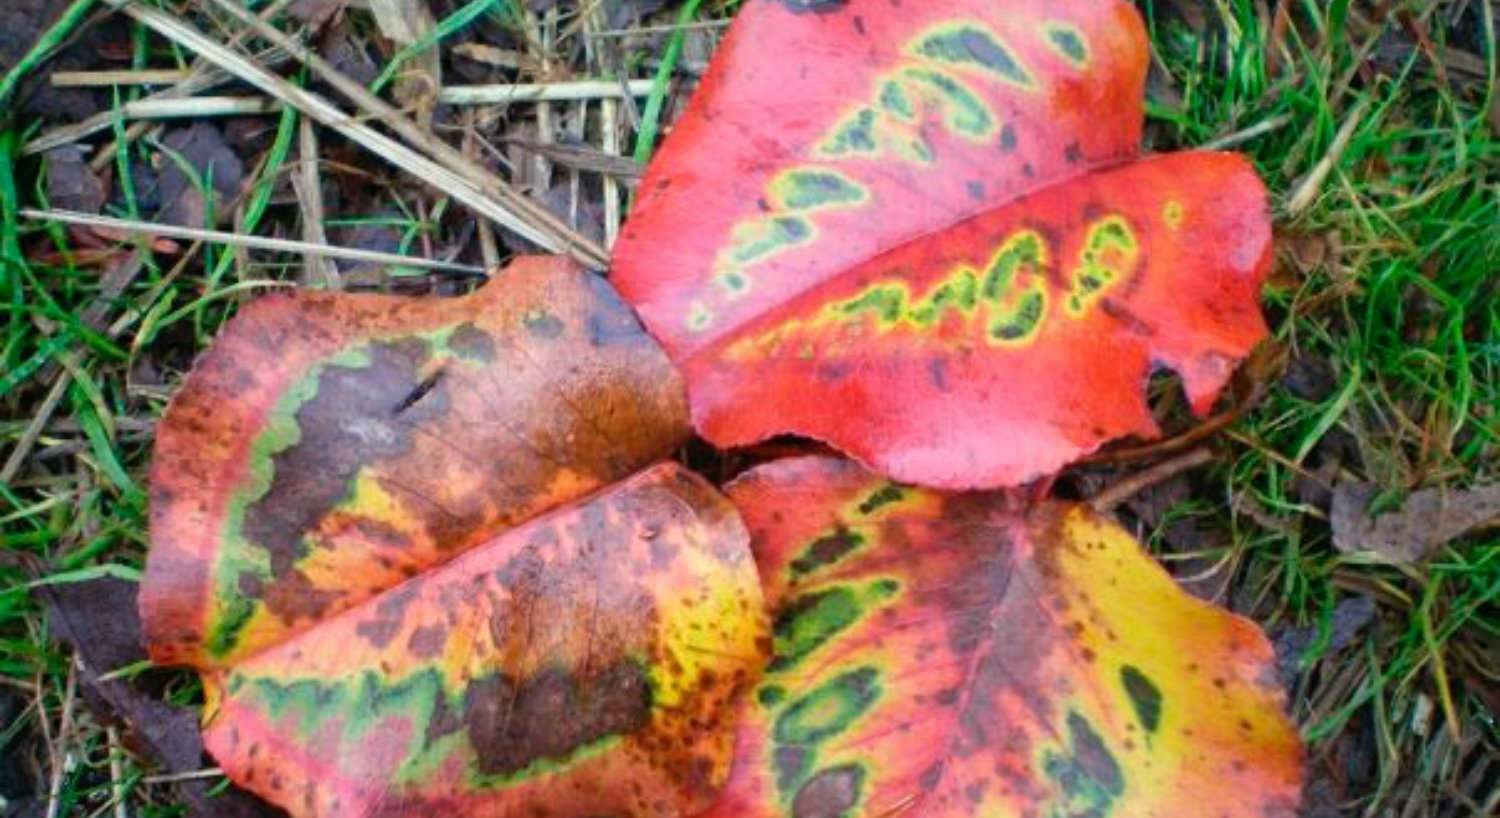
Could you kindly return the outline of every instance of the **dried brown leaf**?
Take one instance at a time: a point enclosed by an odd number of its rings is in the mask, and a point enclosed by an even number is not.
[[[1335,487],[1330,513],[1334,544],[1341,551],[1348,553],[1372,553],[1393,563],[1417,563],[1429,557],[1445,544],[1500,517],[1500,482],[1479,486],[1467,490],[1427,489],[1412,493],[1399,508],[1377,515],[1369,514],[1369,507],[1377,492],[1376,487],[1366,483],[1344,482]]]

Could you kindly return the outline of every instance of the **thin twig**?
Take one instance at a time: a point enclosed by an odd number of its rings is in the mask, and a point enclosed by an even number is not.
[[[69,753],[67,746],[72,729],[74,704],[76,695],[77,665],[76,660],[70,664],[64,694],[63,708],[59,723],[59,729],[49,753],[52,773],[48,794],[46,818],[58,818],[62,781],[69,765]]]
[[[612,174],[603,174],[605,246],[612,249],[618,237],[621,221],[619,183]],[[618,121],[618,103],[613,98],[607,98],[602,102],[601,121],[601,147],[604,154],[611,157],[618,156],[620,148]]]
[[[627,94],[638,97],[649,96],[653,83],[649,80],[632,80],[623,85],[614,81],[590,80],[546,83],[467,85],[445,86],[439,94],[439,101],[452,105],[486,105],[529,102],[572,101],[595,99],[617,99]]]
[[[1133,496],[1180,473],[1211,462],[1215,457],[1208,447],[1201,447],[1132,474],[1102,490],[1089,501],[1091,506],[1100,513],[1108,513]]]
[[[270,114],[279,112],[282,106],[279,102],[263,97],[231,96],[212,96],[177,99],[154,99],[140,100],[119,106],[123,118],[131,120],[216,117]]]
[[[68,211],[24,209],[19,212],[22,217],[38,220],[122,230],[149,235],[195,240],[280,252],[320,254],[337,258],[379,264],[425,268],[482,276],[486,272],[483,268],[452,262],[338,246],[313,244],[306,242],[135,221]]]
[[[122,750],[118,730],[112,726],[107,726],[106,735],[109,752],[109,765],[113,807],[115,818],[129,818],[127,807],[125,802],[127,791],[124,781],[123,765],[121,760]]]
[[[588,33],[590,38],[614,38],[641,35],[660,34],[664,33],[668,34],[678,31],[703,30],[713,30],[725,28],[731,24],[732,20],[713,20],[707,21],[692,22],[675,25],[659,25],[625,29],[604,30]]]
[[[147,785],[152,785],[176,783],[184,781],[197,780],[222,777],[224,773],[222,768],[212,767],[198,770],[175,773],[145,776],[140,779],[140,783]]]
[[[301,206],[303,240],[309,244],[325,246],[329,243],[324,230],[325,210],[319,168],[319,145],[313,124],[307,117],[299,120],[299,173],[293,177],[294,188]],[[312,252],[304,257],[304,284],[321,285],[329,289],[338,289],[340,281],[337,269],[332,260]]]
[[[173,69],[140,69],[136,70],[55,71],[49,80],[54,87],[65,88],[89,88],[108,87],[118,85],[174,85],[185,81],[194,74],[191,70]]]

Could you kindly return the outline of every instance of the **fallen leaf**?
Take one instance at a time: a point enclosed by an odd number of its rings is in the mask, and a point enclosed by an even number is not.
[[[1500,519],[1500,483],[1477,486],[1463,490],[1436,488],[1417,491],[1407,497],[1399,508],[1375,515],[1370,515],[1369,506],[1378,493],[1376,486],[1358,482],[1342,482],[1335,487],[1329,514],[1335,548],[1346,553],[1367,553],[1393,563],[1406,564],[1421,562],[1431,556],[1445,544],[1477,528]]]
[[[171,131],[160,142],[168,154],[161,156],[159,190],[161,209],[156,218],[166,223],[195,228],[211,227],[226,223],[232,214],[232,204],[239,195],[244,181],[244,164],[227,143],[218,127],[202,121]],[[206,191],[213,193],[213,224],[209,224]]]
[[[137,584],[111,577],[81,582],[39,586],[36,593],[45,604],[53,634],[72,647],[80,669],[80,691],[94,714],[104,721],[125,727],[125,741],[159,763],[167,773],[178,774],[196,772],[211,766],[205,759],[196,710],[169,704],[138,677],[109,678],[111,673],[146,660],[137,610]],[[177,786],[191,816],[206,818],[273,818],[284,813],[236,787],[215,795],[216,782],[210,779],[187,779]]]
[[[364,39],[356,30],[356,25],[346,17],[340,20],[327,30],[320,50],[324,57],[336,70],[362,85],[370,85],[378,76],[380,70],[366,48]]]
[[[54,208],[96,214],[101,211],[109,196],[109,189],[104,178],[92,170],[81,147],[75,145],[60,147],[47,152],[46,192],[49,204]]]
[[[552,816],[690,816],[707,806],[728,775],[733,747],[735,703],[757,674],[765,632],[762,603],[746,534],[732,506],[701,478],[670,462],[525,525],[220,673],[207,675],[206,745],[236,781],[302,816],[410,816],[445,812],[472,818],[541,814]]]
[[[319,29],[348,5],[349,0],[293,0],[286,10],[286,14],[308,25],[314,29]]]
[[[454,300],[305,292],[267,296],[245,307],[197,364],[158,427],[152,474],[151,539],[142,603],[148,645],[156,662],[212,667],[238,661],[494,537],[500,531],[619,480],[669,453],[686,435],[681,381],[626,307],[603,281],[556,257],[518,260],[475,294]]]
[[[77,71],[99,69],[105,46],[113,39],[123,39],[123,28],[114,28],[106,23],[76,26],[66,44],[22,80],[13,98],[5,100],[8,111],[65,122],[78,122],[100,112],[102,96],[91,89],[55,87],[50,80],[56,70]],[[40,42],[71,4],[71,0],[5,0],[0,6],[0,73],[7,72]]]
[[[1301,785],[1301,752],[1297,731],[1285,715],[1271,646],[1253,623],[1185,595],[1123,530],[1080,505],[1048,501],[1027,509],[1015,494],[946,494],[895,484],[846,460],[814,457],[775,462],[742,475],[727,490],[748,524],[774,624],[774,653],[761,684],[744,705],[735,771],[711,818],[916,815],[931,818],[989,815],[1265,818],[1296,815]]]
[[[1309,353],[1291,360],[1280,382],[1293,396],[1316,404],[1328,399],[1335,393],[1340,385],[1337,370],[1327,358]]]
[[[1014,485],[1047,475],[1117,436],[1159,434],[1142,393],[1154,367],[1176,370],[1198,415],[1208,412],[1239,361],[1267,334],[1257,299],[1272,258],[1266,191],[1249,163],[1239,155],[1194,152],[1137,159],[1149,42],[1130,3],[960,0],[895,5],[876,0],[818,4],[767,1],[744,4],[688,112],[650,165],[616,251],[612,279],[686,374],[696,430],[716,446],[740,446],[787,433],[818,438],[899,479],[950,488]]]
[[[1328,639],[1319,656],[1335,655],[1350,644],[1376,617],[1377,605],[1372,597],[1360,595],[1343,599],[1334,608],[1328,627]],[[1279,676],[1283,686],[1289,689],[1295,686],[1298,675],[1308,667],[1304,661],[1304,654],[1319,640],[1319,626],[1286,627],[1276,634],[1274,641]]]

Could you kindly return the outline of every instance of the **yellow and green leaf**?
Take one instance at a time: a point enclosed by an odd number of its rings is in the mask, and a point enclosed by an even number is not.
[[[1261,818],[1296,815],[1301,783],[1301,743],[1286,715],[1270,645],[1254,624],[1185,594],[1124,530],[1082,506],[1047,500],[1030,507],[1016,495],[990,493],[949,494],[899,485],[842,459],[812,457],[774,462],[748,472],[728,488],[749,528],[773,622],[774,653],[760,684],[744,704],[735,771],[711,818],[834,818],[887,815],[962,816]]]

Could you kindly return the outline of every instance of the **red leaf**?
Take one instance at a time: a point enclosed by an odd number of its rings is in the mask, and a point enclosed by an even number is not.
[[[687,376],[694,424],[719,446],[743,445],[787,432],[820,438],[901,479],[949,487],[1013,485],[1047,474],[1117,436],[1156,434],[1141,392],[1152,366],[1169,366],[1182,374],[1195,409],[1206,412],[1236,363],[1266,332],[1256,300],[1271,257],[1265,192],[1248,163],[1230,155],[1193,153],[1122,165],[1137,149],[1148,42],[1129,3],[955,0],[896,5],[870,0],[818,5],[758,0],[745,5],[690,108],[645,176],[640,199],[615,254],[614,280]]]
[[[1047,501],[1027,510],[1016,496],[996,493],[947,494],[894,484],[845,460],[814,457],[779,461],[747,472],[728,491],[748,525],[774,623],[775,652],[756,694],[746,700],[734,772],[725,794],[708,818],[807,818],[811,816],[1155,816],[1159,818],[1292,818],[1300,798],[1301,752],[1297,731],[1285,716],[1271,646],[1255,625],[1189,596],[1120,528],[1078,505]]]

